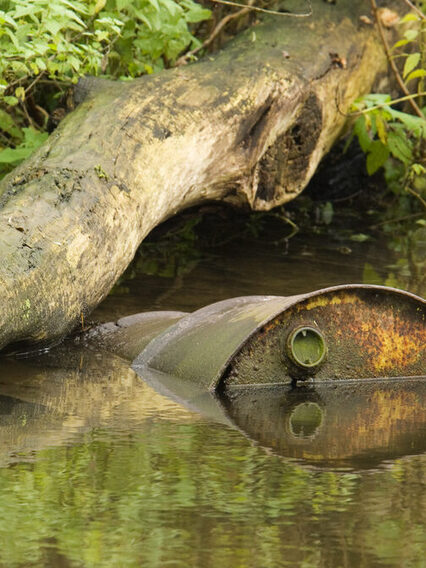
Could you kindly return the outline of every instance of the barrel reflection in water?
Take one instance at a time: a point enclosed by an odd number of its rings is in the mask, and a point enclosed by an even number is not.
[[[327,467],[351,466],[357,468],[367,464],[371,467],[372,457],[376,463],[410,454],[422,453],[426,448],[425,428],[426,424],[426,383],[421,380],[406,380],[402,381],[353,383],[290,388],[240,389],[228,392],[221,401],[231,422],[252,440],[280,455],[300,459],[310,463]]]

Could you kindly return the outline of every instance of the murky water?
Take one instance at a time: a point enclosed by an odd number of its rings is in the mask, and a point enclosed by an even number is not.
[[[63,347],[31,360],[1,360],[0,372],[0,566],[11,567],[215,567],[230,568],[295,566],[300,567],[425,567],[426,464],[425,387],[423,383],[369,387],[359,392],[348,386],[343,396],[326,390],[266,391],[253,398],[224,401],[202,397],[182,405],[139,379],[124,361],[113,355]],[[294,294],[330,285],[374,279],[396,278],[392,258],[382,243],[340,241],[296,235],[287,247],[265,244],[231,244],[175,267],[173,277],[149,276],[137,272],[97,309],[96,318],[106,320],[149,309],[192,310],[222,298],[250,294]],[[421,293],[414,279],[410,289]],[[403,273],[403,285],[410,281]]]

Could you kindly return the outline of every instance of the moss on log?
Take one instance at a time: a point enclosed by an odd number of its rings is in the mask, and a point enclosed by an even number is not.
[[[359,19],[370,11],[368,0],[340,0],[335,4],[314,0],[312,18],[270,17],[243,33],[219,53],[194,64],[123,83],[97,82],[78,106],[30,159],[4,179],[0,186],[0,349],[13,342],[50,342],[64,336],[102,300],[130,262],[141,241],[154,226],[184,208],[209,200],[222,200],[264,211],[295,198],[307,184],[320,160],[341,132],[349,102],[370,88],[385,71],[385,58],[374,28]],[[300,2],[285,2],[286,9],[300,10]]]

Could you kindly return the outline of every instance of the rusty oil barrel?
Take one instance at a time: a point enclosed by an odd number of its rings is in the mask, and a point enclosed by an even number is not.
[[[387,460],[424,452],[426,448],[425,421],[426,384],[425,361],[426,333],[424,300],[407,292],[387,287],[360,285],[344,285],[290,297],[264,296],[241,297],[218,302],[189,314],[178,312],[151,312],[127,317],[95,328],[85,338],[89,346],[115,353],[128,360],[138,375],[162,394],[209,419],[236,429],[256,444],[275,454],[299,460],[320,468],[373,468]]]
[[[140,328],[142,349],[137,355],[138,341],[133,341],[132,353],[126,353],[129,358],[135,357],[131,367],[141,376],[153,370],[212,392],[268,385],[283,385],[299,382],[345,381],[425,376],[425,349],[426,343],[425,300],[410,293],[388,287],[353,284],[328,288],[305,294],[287,297],[269,296],[252,296],[235,298],[215,303],[187,315],[178,314],[174,323],[170,326],[163,320],[162,331],[147,343]],[[128,326],[126,333],[131,335],[133,326]]]

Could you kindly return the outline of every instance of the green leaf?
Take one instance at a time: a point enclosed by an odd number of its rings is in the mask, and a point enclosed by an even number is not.
[[[106,0],[97,0],[97,1],[94,7],[93,12],[95,14],[99,13],[102,9],[103,10],[106,4]]]
[[[321,212],[321,216],[323,221],[326,225],[329,225],[332,221],[334,214],[334,210],[333,206],[331,202],[327,202],[323,207]]]
[[[2,99],[7,105],[12,106],[16,106],[19,102],[19,101],[16,97],[12,96],[6,96],[2,97]]]
[[[370,239],[370,236],[363,233],[357,233],[359,234],[354,234],[350,236],[350,240],[355,242],[359,242],[361,243],[366,241]]]
[[[22,87],[17,87],[19,88],[15,89],[15,95],[19,100],[24,101],[25,99],[25,89]]]
[[[142,10],[135,10],[135,16],[146,24],[150,31],[151,30],[152,32],[153,27],[152,23],[143,12]]]
[[[5,163],[13,165],[17,165],[29,156],[33,152],[27,148],[23,147],[19,147],[15,149],[9,148],[3,149],[5,150],[0,151],[0,163]]]
[[[423,165],[418,163],[415,163],[411,165],[411,168],[415,174],[415,175],[419,176],[424,175],[426,174],[426,169]]]
[[[382,167],[387,160],[390,154],[388,147],[378,140],[375,140],[370,144],[366,162],[367,172],[370,175],[374,174],[380,167]]]
[[[17,165],[32,154],[35,149],[36,149],[47,139],[48,135],[46,132],[40,132],[32,128],[23,128],[24,140],[20,145],[15,148],[7,148],[1,151],[0,152],[0,163],[6,164]]]
[[[391,49],[393,50],[408,44],[411,42],[407,39],[401,39],[394,44]]]
[[[35,64],[38,66],[39,70],[44,71],[47,69],[46,65],[43,59],[41,58],[36,58],[35,60]],[[51,45],[53,44],[49,44],[50,49],[51,47]]]
[[[15,29],[17,29],[17,24],[13,18],[9,15],[3,11],[0,10],[0,24],[2,25],[6,23],[7,23],[12,27]]]
[[[404,79],[418,64],[421,56],[420,53],[412,53],[407,57],[404,66],[403,75]]]
[[[405,82],[407,83],[411,80],[416,78],[420,78],[426,76],[426,70],[424,69],[417,69],[413,71],[406,77]]]
[[[369,93],[371,94],[365,95],[358,100],[363,102],[367,108],[380,105],[384,105],[392,100],[390,94],[374,93]]]
[[[20,75],[20,76],[29,74],[29,70],[27,66],[21,61],[12,61],[11,63],[11,67],[14,72]]]
[[[49,19],[49,20],[42,22],[44,23],[44,27],[53,35],[51,36],[55,36],[61,31],[62,27],[62,22],[59,21],[54,19]]]
[[[393,118],[401,122],[406,128],[410,133],[416,137],[426,137],[426,119],[396,110],[389,107],[389,112]]]
[[[388,137],[387,144],[390,151],[392,155],[406,165],[408,165],[412,162],[413,158],[412,146],[408,139],[403,131],[398,131],[392,130],[388,132]]]
[[[116,0],[116,4],[117,10],[121,12],[122,11],[127,8],[132,6],[132,0]]]
[[[368,134],[366,127],[366,120],[364,115],[362,115],[355,121],[353,130],[358,139],[361,148],[363,152],[367,152],[372,142]]]
[[[27,128],[23,128],[24,136],[24,140],[23,144],[26,147],[31,149],[31,151],[35,150],[38,147],[48,138],[48,133],[39,131],[31,127]]]
[[[160,12],[160,7],[158,1],[159,0],[148,0],[148,1],[154,8],[157,12]]]
[[[11,115],[4,110],[0,108],[0,129],[8,134],[14,138],[22,139],[23,135],[22,131],[16,124]]]
[[[411,30],[407,30],[404,34],[404,36],[407,40],[412,41],[417,38],[418,34],[418,30],[417,30],[409,29]]]
[[[385,146],[387,142],[387,135],[386,124],[381,114],[378,113],[376,116],[376,123],[377,133],[380,140]]]
[[[398,22],[401,24],[419,20],[419,16],[411,12],[407,14]]]
[[[13,44],[16,50],[18,50],[20,49],[20,45],[18,40],[16,36],[10,29],[6,28],[3,29],[4,33],[9,37]]]
[[[69,7],[72,11],[76,11],[84,15],[88,15],[88,10],[86,6],[81,2],[77,2],[76,0],[72,1],[66,0],[59,0],[59,2]]]

